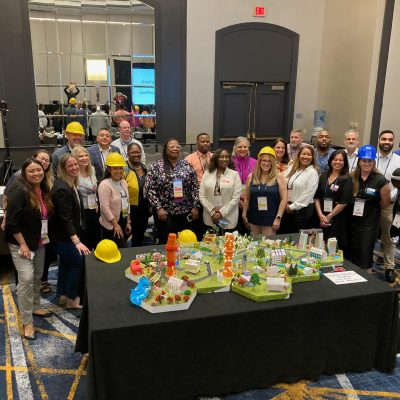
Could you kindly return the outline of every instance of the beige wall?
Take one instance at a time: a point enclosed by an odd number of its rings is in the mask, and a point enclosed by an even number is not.
[[[187,71],[187,141],[193,140],[197,133],[202,131],[213,132],[215,34],[216,30],[231,25],[244,22],[263,22],[276,24],[295,31],[300,35],[296,94],[293,126],[307,130],[306,138],[310,137],[313,126],[313,113],[315,109],[325,109],[329,112],[328,127],[333,133],[334,143],[341,143],[343,133],[350,121],[358,121],[361,133],[366,132],[369,139],[384,8],[385,0],[286,0],[252,1],[234,0],[188,0]],[[267,18],[252,18],[253,8],[257,5],[265,5],[267,12]]]
[[[234,24],[248,22],[264,22],[279,25],[294,31],[300,35],[295,114],[300,114],[300,118],[294,118],[294,126],[301,128],[311,128],[313,119],[313,111],[317,102],[324,8],[325,0],[217,0],[188,0],[187,7],[187,141],[193,140],[197,133],[204,131],[213,133],[215,37],[215,32],[220,29]],[[267,12],[266,18],[252,17],[254,6],[265,5]]]
[[[325,9],[323,37],[323,46],[321,56],[321,63],[318,102],[317,107],[328,111],[328,128],[331,132],[335,143],[342,143],[344,133],[350,121],[358,121],[362,143],[368,143],[370,134],[380,44],[384,7],[384,0],[354,0],[350,2],[345,0],[327,0]]]
[[[381,119],[380,130],[389,129],[394,131],[396,135],[395,148],[399,149],[400,133],[399,103],[400,81],[400,3],[398,0],[395,5],[391,39],[387,70]]]

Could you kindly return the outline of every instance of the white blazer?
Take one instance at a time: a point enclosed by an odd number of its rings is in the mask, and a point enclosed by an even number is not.
[[[220,189],[222,201],[222,205],[220,211],[224,219],[228,223],[227,228],[232,229],[236,227],[238,219],[238,205],[242,190],[242,184],[238,172],[228,168],[226,168],[220,179]],[[214,225],[211,219],[211,213],[215,205],[216,199],[214,193],[217,177],[216,170],[210,174],[207,170],[203,176],[200,186],[199,197],[201,203],[204,209],[203,212],[203,218],[205,225],[214,226]]]

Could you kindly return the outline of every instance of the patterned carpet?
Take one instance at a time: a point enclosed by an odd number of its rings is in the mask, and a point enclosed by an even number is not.
[[[36,341],[28,341],[20,336],[21,325],[18,315],[14,285],[7,282],[0,283],[0,399],[14,400],[47,399],[69,399],[84,400],[85,394],[87,356],[82,356],[73,352],[76,335],[79,323],[78,312],[68,312],[54,304],[55,296],[53,292],[43,301],[43,306],[54,311],[54,315],[48,319],[34,318],[38,333]],[[393,374],[384,374],[374,371],[359,374],[351,373],[340,375],[322,376],[318,382],[304,381],[293,384],[280,384],[268,389],[247,391],[239,394],[222,397],[223,400],[318,400],[351,399],[369,400],[376,399],[400,399],[400,360],[399,355],[396,369]],[[56,281],[57,267],[50,269],[50,282],[54,288]],[[382,272],[378,272],[377,276],[382,278]]]
[[[55,312],[51,318],[41,318],[35,317],[34,323],[37,328],[37,340],[29,341],[21,337],[22,326],[18,315],[16,297],[13,284],[4,284],[0,289],[0,399],[28,400],[33,399],[84,399],[87,356],[82,356],[73,352],[79,321],[77,316],[54,304],[54,293],[42,300],[43,306]],[[57,268],[53,268],[50,272],[50,283],[55,284]]]

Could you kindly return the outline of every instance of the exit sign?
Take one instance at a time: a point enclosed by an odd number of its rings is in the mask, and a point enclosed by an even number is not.
[[[265,17],[265,7],[261,7],[258,6],[254,7],[254,12],[253,16],[258,17]]]

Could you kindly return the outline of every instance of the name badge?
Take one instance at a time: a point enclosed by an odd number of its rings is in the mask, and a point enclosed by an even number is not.
[[[42,244],[46,244],[49,243],[48,230],[48,220],[46,219],[44,219],[40,222],[42,222],[41,231],[41,242]]]
[[[353,211],[353,215],[356,216],[362,217],[364,212],[365,202],[365,200],[356,198],[355,201]]]
[[[372,195],[374,195],[376,191],[374,188],[366,188],[366,193]]]
[[[267,211],[268,209],[267,201],[267,197],[265,196],[261,196],[257,198],[258,204],[258,211]]]
[[[324,198],[323,205],[324,212],[332,212],[333,208],[333,199],[331,198]]]
[[[127,195],[126,194],[122,196],[121,197],[122,215],[122,216],[124,219],[128,217],[129,211],[129,204]]]
[[[183,200],[183,184],[182,180],[179,180],[177,179],[173,181],[173,188],[174,200],[179,202]]]
[[[288,189],[288,202],[293,202],[293,189]]]
[[[332,184],[331,187],[330,187],[333,192],[336,192],[339,188],[339,186],[335,184]]]
[[[88,208],[91,209],[96,209],[97,207],[96,194],[89,194],[88,197]]]
[[[396,213],[396,214],[392,223],[393,226],[399,229],[400,227],[400,213]]]

